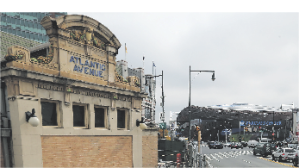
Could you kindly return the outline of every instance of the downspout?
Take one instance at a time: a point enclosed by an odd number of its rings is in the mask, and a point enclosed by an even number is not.
[[[9,140],[11,140],[11,129],[9,125],[10,116],[9,115],[9,108],[7,100],[7,91],[6,86],[3,82],[3,84],[1,87],[1,104],[4,105],[1,109],[1,133],[2,149],[4,161],[4,166],[7,167],[12,167],[12,152],[13,151],[9,151],[10,148],[12,150],[12,146],[10,142],[9,144]],[[10,156],[11,154],[11,158]]]

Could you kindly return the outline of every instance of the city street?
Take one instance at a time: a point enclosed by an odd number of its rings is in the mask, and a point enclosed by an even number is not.
[[[209,149],[207,146],[203,145],[201,150],[201,154],[203,154],[206,156],[207,162],[210,164],[206,167],[293,167],[292,163],[290,162],[275,162],[271,160],[271,156],[266,157],[262,157],[259,155],[254,156],[252,153],[252,148],[244,147],[246,148],[240,149],[232,149],[228,147],[224,147],[223,149]]]

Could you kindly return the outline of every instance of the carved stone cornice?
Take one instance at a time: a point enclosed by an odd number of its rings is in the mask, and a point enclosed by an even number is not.
[[[124,89],[120,86],[116,86],[115,83],[108,83],[111,85],[100,85],[86,81],[82,81],[55,76],[41,73],[33,71],[26,71],[26,73],[20,69],[12,68],[7,68],[1,69],[1,79],[4,79],[7,84],[13,87],[12,82],[16,84],[16,82],[18,83],[17,77],[22,78],[26,77],[28,80],[32,80],[40,82],[48,82],[54,84],[69,86],[73,87],[89,89],[97,91],[102,91],[110,93],[117,93],[117,94],[130,96],[143,98],[147,97],[147,94],[143,93],[140,92],[137,87],[133,87],[129,85],[127,89]],[[12,94],[16,95],[20,95],[18,89],[16,89],[12,88]],[[19,93],[14,93],[17,91]],[[12,79],[12,75],[14,76]],[[121,85],[121,83],[118,84]]]

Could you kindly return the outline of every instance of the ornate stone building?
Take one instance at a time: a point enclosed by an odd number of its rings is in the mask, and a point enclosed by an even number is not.
[[[140,90],[140,79],[135,76],[130,76],[124,80],[116,71],[116,56],[121,45],[115,35],[106,27],[94,19],[82,15],[66,15],[55,19],[47,16],[41,20],[41,24],[46,29],[50,44],[45,44],[30,51],[26,48],[18,46],[9,47],[5,59],[1,64],[1,95],[2,99],[1,120],[1,125],[6,134],[1,137],[7,147],[1,151],[4,156],[12,156],[5,159],[5,166],[22,167],[156,167],[158,162],[158,140],[156,128],[147,128],[143,130],[137,125],[141,119],[141,102],[147,95]]]

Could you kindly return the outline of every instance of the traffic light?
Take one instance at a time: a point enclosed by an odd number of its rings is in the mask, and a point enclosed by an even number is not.
[[[198,126],[196,126],[196,131],[200,131],[200,127]]]
[[[200,151],[200,142],[202,138],[201,135],[201,131],[198,131],[198,151]]]
[[[198,131],[198,142],[199,144],[202,138],[201,135],[201,131]]]

